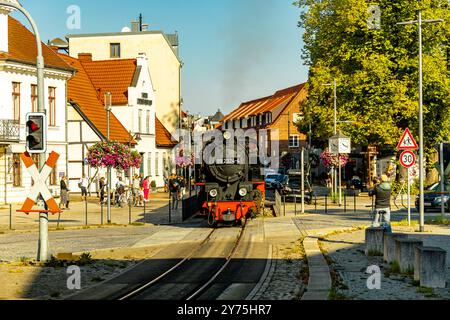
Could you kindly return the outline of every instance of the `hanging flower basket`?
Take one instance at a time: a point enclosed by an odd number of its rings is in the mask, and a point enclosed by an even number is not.
[[[109,142],[105,141],[97,143],[88,149],[87,162],[92,168],[105,168],[110,167],[119,171],[125,171],[131,168],[140,168],[142,161],[141,155],[136,151],[130,151],[129,147],[121,143],[114,141]]]
[[[349,156],[347,155],[339,155],[331,154],[327,148],[320,156],[320,158],[323,164],[326,168],[337,167],[341,167],[341,168],[346,166],[349,160]]]
[[[177,157],[176,158],[176,166],[179,168],[184,168],[193,166],[194,162],[194,154],[185,154],[184,150],[180,150],[180,151]]]

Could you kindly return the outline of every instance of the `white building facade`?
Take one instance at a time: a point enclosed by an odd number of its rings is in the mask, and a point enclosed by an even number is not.
[[[37,82],[35,62],[36,58],[36,43],[34,35],[19,22],[13,18],[9,16],[10,10],[0,7],[0,141],[0,199],[0,203],[19,203],[25,200],[32,183],[31,179],[20,159],[20,154],[25,152],[25,122],[26,114],[37,110]],[[48,124],[48,148],[46,156],[53,151],[60,154],[59,160],[48,181],[50,189],[55,196],[59,195],[59,177],[67,173],[66,92],[66,82],[73,76],[73,70],[50,49],[43,44],[45,65],[44,98]]]

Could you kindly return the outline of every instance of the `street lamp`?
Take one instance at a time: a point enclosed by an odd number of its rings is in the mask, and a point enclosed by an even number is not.
[[[441,23],[445,21],[443,19],[423,20],[422,17],[422,13],[419,9],[418,16],[418,20],[397,23],[397,25],[418,25],[419,57],[419,141],[419,165],[420,193],[420,201],[419,205],[420,215],[420,232],[425,232],[424,201],[424,183],[425,177],[424,166],[425,168],[424,159],[424,138],[423,115],[423,59],[422,36],[422,24],[427,23]]]
[[[36,62],[37,74],[38,108],[38,112],[46,113],[44,101],[44,60],[42,50],[42,44],[40,35],[35,21],[23,6],[16,0],[0,0],[0,10],[5,10],[8,12],[15,10],[17,10],[24,14],[32,27],[35,37],[37,48],[37,58]],[[39,218],[39,232],[38,255],[38,261],[44,262],[48,261],[49,255],[48,226],[48,213],[41,212]],[[45,159],[43,154],[39,154],[39,168],[43,168],[45,163]]]
[[[334,134],[336,137],[337,133],[337,81],[338,80],[334,79],[333,83],[326,83],[321,85],[324,86],[331,86],[333,87],[334,99]],[[333,174],[332,172],[333,180],[333,193],[336,193],[338,188],[337,183],[338,185],[337,179],[337,175],[336,168],[333,168]],[[339,168],[339,181],[341,177],[340,169],[341,170],[340,165]],[[341,205],[341,195],[339,198],[339,205]],[[338,156],[339,158],[339,153]]]
[[[109,92],[107,92],[104,99],[105,107],[107,122],[107,140],[109,143],[110,139],[110,115],[112,107],[112,94]],[[108,181],[107,186],[107,219],[109,225],[111,222],[111,186],[112,188],[111,181],[111,168],[109,165],[107,168],[107,177]]]

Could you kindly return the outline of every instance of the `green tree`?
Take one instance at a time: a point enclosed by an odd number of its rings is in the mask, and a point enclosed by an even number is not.
[[[450,36],[450,9],[448,0],[399,0],[395,1],[387,0],[368,1],[364,0],[300,0],[294,4],[302,9],[299,25],[304,29],[304,48],[302,58],[310,68],[308,87],[310,97],[304,106],[305,120],[300,128],[304,133],[309,123],[313,123],[313,131],[316,141],[325,142],[333,133],[333,90],[323,84],[337,79],[338,89],[338,120],[351,122],[339,124],[339,130],[350,136],[356,144],[377,146],[382,149],[394,151],[403,130],[408,126],[418,138],[418,25],[398,26],[397,22],[417,19],[417,10],[422,8],[424,19],[444,18],[446,23],[423,26],[424,74],[424,116],[426,152],[431,153],[436,143],[448,135],[450,124],[450,81],[447,58]],[[381,29],[369,29],[367,22],[370,15],[368,8],[373,3],[381,8]]]

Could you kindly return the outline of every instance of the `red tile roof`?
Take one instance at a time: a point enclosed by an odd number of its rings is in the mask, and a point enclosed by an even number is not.
[[[33,33],[29,30],[17,20],[9,16],[8,19],[8,28],[9,46],[7,54],[4,52],[0,53],[0,59],[11,60],[32,65],[36,65],[37,48],[36,47],[36,39]],[[46,67],[68,71],[72,71],[73,69],[51,49],[46,44],[42,43],[44,62]]]
[[[107,60],[105,61],[90,61],[86,59],[79,60],[80,61],[96,89],[100,92],[102,92],[101,96],[106,92],[112,92],[112,105],[128,105],[128,88],[132,86],[133,77],[136,71],[137,65],[136,59]]]
[[[68,64],[77,70],[76,74],[72,79],[68,81],[68,101],[78,106],[80,110],[87,119],[87,121],[91,122],[103,137],[107,137],[107,132],[106,113],[103,105],[98,96],[97,91],[83,66],[79,60],[68,56],[60,54],[59,56]],[[129,143],[131,137],[128,131],[116,117],[111,112],[110,125],[110,136],[111,140],[118,141],[124,143]],[[131,142],[135,145],[135,140]]]
[[[172,136],[169,132],[160,121],[157,117],[156,119],[156,143],[157,147],[166,148],[172,148],[176,146],[177,142],[172,140]]]
[[[272,96],[266,97],[243,103],[235,110],[225,117],[222,121],[222,123],[231,120],[235,120],[252,116],[254,116],[268,112],[274,111],[277,107],[286,106],[302,91],[306,84],[302,84],[281,90],[277,92]]]

